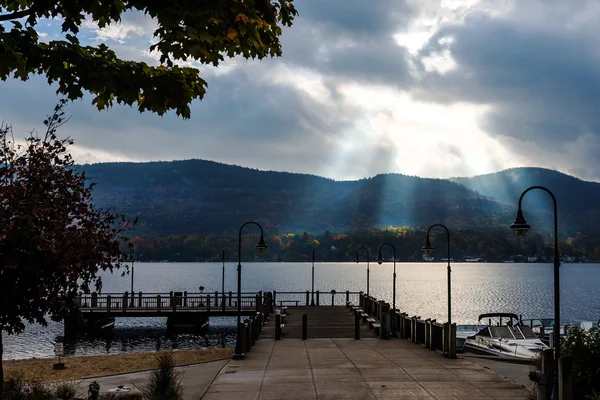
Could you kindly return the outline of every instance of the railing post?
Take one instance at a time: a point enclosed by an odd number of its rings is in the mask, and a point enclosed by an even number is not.
[[[214,307],[217,308],[218,308],[219,305],[218,304],[219,295],[217,294],[220,292],[216,291],[215,292]]]
[[[129,293],[126,291],[123,296],[123,300],[122,309],[124,311],[126,311],[129,297]]]
[[[429,347],[431,350],[435,350],[434,337],[433,331],[435,322],[436,322],[436,319],[432,319],[431,321],[430,319],[430,340]]]
[[[229,302],[229,307],[232,307],[232,291],[230,291],[228,292],[229,296],[229,299],[228,304]]]
[[[107,312],[110,313],[111,311],[111,297],[109,294],[107,297]]]
[[[431,339],[431,319],[429,318],[425,320],[425,337],[424,344],[426,348],[429,348],[430,347]]]
[[[177,302],[178,299],[172,294],[170,298],[170,302],[171,306],[173,312],[176,312]],[[173,293],[172,291],[171,293]]]
[[[157,310],[160,311],[161,309],[162,303],[161,305],[161,300],[162,300],[160,295],[157,295]]]
[[[276,298],[277,293],[274,289],[273,291],[273,306],[276,307]]]
[[[559,387],[560,392],[559,395],[559,399],[564,400],[573,400],[573,356],[568,356],[564,357],[561,357],[559,361],[559,373],[558,371]]]
[[[143,295],[141,291],[140,291],[138,295],[139,296],[138,299],[138,307],[141,308],[142,308],[142,297]]]
[[[449,352],[449,346],[448,348],[449,343],[450,331],[450,326],[448,322],[444,322],[443,326],[442,339],[442,351],[445,356],[448,356]]]
[[[320,298],[319,293],[319,292],[317,289],[316,294],[316,305],[319,306],[319,296]]]
[[[350,300],[349,301],[350,297],[350,293],[348,289],[346,292],[346,302],[347,304]]]
[[[306,306],[308,307],[310,303],[309,302],[309,293],[310,293],[307,289],[306,294]]]
[[[307,340],[307,322],[308,316],[305,312],[302,317],[302,340]]]
[[[449,352],[448,356],[451,360],[456,358],[456,323],[452,323],[451,328],[450,326],[449,345]]]
[[[210,294],[207,294],[206,303],[207,308],[207,312],[210,312],[211,305],[211,301]]]
[[[380,303],[381,308],[380,323],[381,327],[380,328],[380,339],[389,339],[389,335],[390,331],[389,326],[389,304],[385,303],[382,300]]]
[[[413,316],[411,319],[411,340],[413,343],[417,343],[417,316]]]
[[[187,300],[188,292],[186,291],[184,291],[183,306],[187,308],[187,304],[188,304]]]
[[[360,340],[360,323],[361,319],[360,315],[356,314],[355,315],[355,340]]]
[[[246,352],[250,351],[251,350],[252,336],[250,332],[250,322],[249,318],[244,320],[245,338],[245,344]]]
[[[275,340],[280,340],[281,338],[281,325],[280,327],[281,322],[281,318],[279,313],[276,313],[275,318]]]
[[[222,311],[224,312],[226,309],[226,299],[227,297],[224,291],[222,294]]]
[[[260,295],[257,294],[255,297],[255,310],[258,312],[260,309],[260,303],[261,303],[260,299],[261,299]]]
[[[170,291],[169,294],[170,303],[171,307],[174,300],[174,295],[173,291]]]
[[[95,292],[94,291],[91,295],[91,307],[96,309],[98,301],[98,294]]]

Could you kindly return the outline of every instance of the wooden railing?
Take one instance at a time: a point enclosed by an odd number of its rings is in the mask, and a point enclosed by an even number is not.
[[[345,306],[349,302],[353,302],[358,303],[361,292],[343,291],[336,291],[336,290],[325,292],[316,291],[312,293],[308,291],[273,291],[274,304],[278,306],[280,305],[295,306],[309,306],[314,303],[315,306]]]
[[[126,293],[99,293],[80,294],[77,299],[77,304],[81,311],[128,311],[173,311],[180,310],[229,311],[237,309],[238,298],[237,293],[230,292],[226,293],[195,293],[181,292],[159,293],[145,293],[139,292],[133,295]],[[254,309],[263,302],[261,292],[241,292],[241,309]]]
[[[359,303],[351,303],[361,308],[359,310],[379,320],[381,324],[380,337],[389,339],[392,323],[394,323],[398,337],[403,338],[424,346],[433,350],[438,350],[451,358],[456,358],[456,324],[440,323],[433,319],[423,319],[419,316],[410,316],[397,310],[391,310],[389,303],[361,293]]]

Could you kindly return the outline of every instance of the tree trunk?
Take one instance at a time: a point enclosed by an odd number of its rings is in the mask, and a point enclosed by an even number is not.
[[[4,382],[3,363],[3,350],[2,333],[2,329],[0,329],[0,400],[4,400]]]

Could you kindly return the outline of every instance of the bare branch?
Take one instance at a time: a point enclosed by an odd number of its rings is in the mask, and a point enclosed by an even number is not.
[[[0,15],[0,22],[5,21],[9,21],[15,19],[17,19],[28,16],[32,13],[32,8],[24,10],[13,12],[14,13],[4,14]]]

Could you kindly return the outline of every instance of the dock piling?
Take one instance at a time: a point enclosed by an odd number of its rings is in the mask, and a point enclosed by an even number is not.
[[[280,340],[281,338],[281,318],[279,313],[278,312],[275,316],[275,340]]]
[[[307,330],[308,320],[308,316],[305,312],[302,317],[302,340],[307,340]]]

